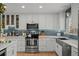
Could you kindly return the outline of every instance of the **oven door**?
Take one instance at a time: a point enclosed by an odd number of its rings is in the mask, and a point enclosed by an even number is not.
[[[32,39],[30,40],[26,40],[26,46],[37,46],[38,44],[38,40],[34,40]]]

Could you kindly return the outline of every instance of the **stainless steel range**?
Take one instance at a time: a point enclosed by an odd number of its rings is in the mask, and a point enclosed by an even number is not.
[[[27,31],[26,35],[27,35],[25,39],[26,43],[25,51],[28,52],[38,52],[38,47],[39,35],[38,28],[38,24],[27,24]]]

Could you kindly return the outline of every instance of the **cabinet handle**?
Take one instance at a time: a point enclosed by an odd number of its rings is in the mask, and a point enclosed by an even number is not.
[[[12,50],[12,56],[14,54],[14,50]]]
[[[58,44],[57,47],[58,49]]]

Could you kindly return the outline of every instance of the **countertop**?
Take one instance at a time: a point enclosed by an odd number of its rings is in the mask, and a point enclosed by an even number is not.
[[[60,40],[62,41],[67,44],[68,44],[73,47],[78,48],[78,41],[76,40]]]
[[[74,47],[77,48],[78,48],[78,40],[73,39],[63,36],[40,36],[41,39],[41,37],[54,39],[55,37],[55,39],[60,38],[64,38],[68,40],[60,40],[63,41],[65,43],[69,44],[69,45]]]
[[[14,44],[15,41],[13,40],[9,43],[0,43],[0,50],[1,50],[8,47],[9,46],[13,44]]]
[[[65,38],[69,40],[60,40],[76,48],[78,48],[78,40],[71,39],[67,37],[61,36],[38,36],[41,37],[54,39],[61,38]],[[0,43],[0,50],[1,50],[8,47],[8,46],[12,44],[17,40],[11,40],[11,43]],[[11,38],[11,37],[10,36],[10,38]],[[15,37],[14,36],[14,38],[15,38]]]

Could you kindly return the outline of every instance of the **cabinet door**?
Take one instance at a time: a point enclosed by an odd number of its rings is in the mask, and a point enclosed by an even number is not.
[[[41,40],[43,39],[39,39],[39,51],[43,51],[41,52],[47,51],[47,49],[46,44],[47,44],[45,39]]]
[[[39,15],[39,29],[46,29],[46,20],[44,15]]]
[[[78,56],[78,48],[72,47],[71,50],[71,55],[74,56]]]
[[[16,28],[19,28],[19,15],[16,15]]]
[[[56,47],[55,49],[56,45],[56,40],[52,38],[48,38],[47,37],[46,42],[47,51],[55,51]]]
[[[16,43],[13,43],[13,44],[7,47],[6,55],[9,56],[16,56]]]
[[[17,42],[17,51],[20,52],[25,52],[25,39],[21,37],[18,37]]]
[[[5,15],[2,15],[2,25],[1,23],[3,29],[4,27],[5,29]]]
[[[62,46],[57,43],[56,44],[56,53],[60,56],[62,56]]]

